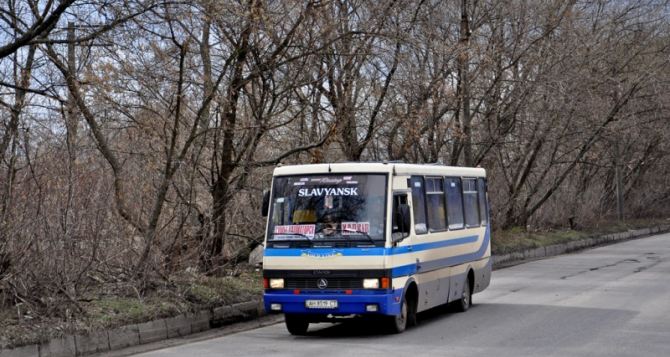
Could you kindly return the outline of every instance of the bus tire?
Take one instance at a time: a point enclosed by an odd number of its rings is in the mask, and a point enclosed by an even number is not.
[[[466,277],[463,287],[461,298],[457,300],[455,305],[457,312],[466,312],[472,305],[472,289],[470,286],[470,281],[469,277]]]
[[[407,309],[408,309],[407,322],[407,327],[414,327],[418,325],[417,316],[417,302],[412,298],[406,300],[407,304],[408,304]]]
[[[290,334],[298,336],[306,335],[308,329],[309,323],[307,319],[302,316],[295,314],[285,314],[285,323],[288,330]]]
[[[403,297],[402,304],[400,310],[400,314],[393,316],[389,316],[388,321],[388,325],[390,332],[395,334],[402,333],[407,327],[409,320],[415,320],[412,307],[411,307],[407,298],[406,293]]]

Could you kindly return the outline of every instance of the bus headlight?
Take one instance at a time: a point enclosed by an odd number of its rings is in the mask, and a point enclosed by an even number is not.
[[[275,289],[280,289],[284,288],[284,279],[282,278],[272,278],[274,279],[270,279],[270,288]]]
[[[368,289],[378,289],[380,284],[379,283],[379,279],[375,279],[377,278],[373,279],[363,279],[363,288]]]

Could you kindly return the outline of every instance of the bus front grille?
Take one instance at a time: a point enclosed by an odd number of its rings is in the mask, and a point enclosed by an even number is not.
[[[359,289],[363,288],[362,279],[358,278],[323,278],[326,283],[326,287],[320,287],[319,282],[322,278],[289,278],[290,279],[286,279],[286,288],[293,289]]]

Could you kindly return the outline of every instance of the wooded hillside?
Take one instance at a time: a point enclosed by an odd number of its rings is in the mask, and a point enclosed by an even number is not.
[[[661,0],[603,1],[547,0],[375,1],[55,0],[4,0],[0,7],[0,305],[26,304],[47,311],[59,304],[73,304],[92,285],[123,281],[136,285],[139,294],[153,282],[186,270],[218,275],[243,260],[262,239],[264,224],[259,208],[263,190],[269,187],[272,168],[280,163],[396,160],[485,167],[488,171],[494,228],[586,226],[604,218],[667,217],[670,209],[670,3]]]

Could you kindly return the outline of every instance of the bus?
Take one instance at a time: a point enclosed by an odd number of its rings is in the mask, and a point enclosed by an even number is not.
[[[391,333],[399,333],[416,323],[416,313],[449,303],[463,313],[472,306],[472,295],[483,290],[489,285],[492,267],[486,173],[483,168],[451,167],[437,164],[376,163],[340,163],[282,166],[274,170],[271,188],[263,197],[262,212],[267,218],[263,264],[264,308],[269,313],[284,313],[287,330],[294,335],[306,334],[310,323],[336,321],[342,318],[366,316],[379,318]]]

